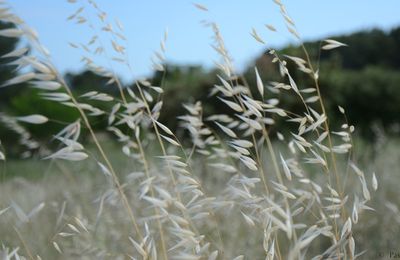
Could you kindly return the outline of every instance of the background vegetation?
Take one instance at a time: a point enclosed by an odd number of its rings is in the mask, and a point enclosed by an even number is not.
[[[305,46],[310,50],[311,57],[320,67],[322,92],[325,97],[327,109],[332,123],[340,122],[340,114],[337,109],[338,105],[348,108],[348,119],[357,126],[357,134],[367,138],[375,137],[376,126],[383,129],[390,135],[398,135],[400,128],[400,74],[400,28],[395,28],[389,31],[384,31],[377,29],[352,33],[351,35],[334,36],[334,38],[349,45],[334,52],[319,52],[320,41],[306,42]],[[176,117],[183,114],[181,103],[198,100],[203,103],[205,115],[211,115],[217,112],[231,113],[216,97],[210,97],[211,90],[218,81],[215,70],[207,70],[199,65],[178,66],[171,64],[166,64],[166,72],[157,72],[148,79],[155,85],[164,85],[164,109],[160,116],[160,121],[172,129],[177,129]],[[13,116],[23,115],[35,110],[39,113],[46,112],[50,119],[56,119],[58,114],[64,114],[61,121],[68,122],[79,117],[75,110],[55,103],[41,100],[36,91],[22,86],[17,86],[12,88],[0,88],[0,105],[2,110]],[[104,92],[117,97],[119,89],[113,84],[106,85],[108,80],[91,71],[84,71],[78,74],[67,74],[66,78],[77,95],[93,90]],[[254,66],[257,66],[262,79],[269,81],[278,80],[280,76],[276,66],[272,65],[272,57],[261,54],[243,73],[244,80],[251,86],[255,86]],[[38,127],[26,125],[36,138],[48,136],[63,126],[58,122],[51,122],[47,128],[38,130]],[[297,70],[294,64],[289,64],[293,77],[300,86],[309,86],[311,83],[302,72]],[[15,48],[17,41],[9,38],[0,37],[1,41],[0,55],[6,53]],[[299,46],[287,46],[277,51],[291,56],[300,56],[302,51]],[[0,68],[0,76],[3,81],[13,75],[13,68],[3,64]],[[283,95],[280,99],[291,109],[296,109],[297,102]],[[12,133],[0,126],[1,136],[7,136]],[[96,129],[105,129],[106,125],[94,122]],[[7,145],[10,136],[2,141]],[[134,83],[126,85],[134,88]],[[98,103],[104,108],[104,103]],[[280,126],[278,121],[276,128]]]
[[[231,68],[217,25],[213,24],[217,49],[224,61],[224,69],[206,70],[200,66],[176,66],[172,64],[156,64],[160,69],[147,80],[139,80],[122,86],[117,76],[89,62],[87,70],[77,74],[60,75],[47,58],[39,42],[22,21],[5,9],[0,14],[3,20],[13,21],[18,29],[6,31],[1,28],[15,28],[12,24],[1,23],[0,34],[9,35],[0,39],[0,57],[17,48],[17,37],[28,37],[28,51],[3,60],[6,65],[0,67],[0,84],[8,84],[30,69],[22,83],[9,87],[0,87],[1,180],[0,185],[0,257],[7,259],[173,259],[181,260],[222,259],[367,259],[388,258],[398,247],[399,198],[396,184],[400,181],[395,169],[400,168],[399,138],[400,80],[400,28],[389,31],[372,30],[334,37],[334,51],[320,51],[325,41],[308,42],[298,46],[287,46],[275,51],[268,49],[238,76]],[[274,1],[279,7],[289,29],[296,35],[295,27],[280,1]],[[124,47],[112,41],[115,53],[124,54]],[[93,1],[88,1],[96,14],[104,14]],[[75,18],[82,22],[83,17],[78,9]],[[202,12],[208,9],[195,4]],[[110,29],[112,36],[119,36]]]

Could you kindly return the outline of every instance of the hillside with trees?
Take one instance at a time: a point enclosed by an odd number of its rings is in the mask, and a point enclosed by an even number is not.
[[[400,119],[400,27],[387,31],[376,29],[331,37],[349,46],[332,51],[320,51],[321,41],[306,42],[305,46],[309,51],[311,60],[315,67],[319,69],[320,86],[324,96],[326,105],[331,118],[331,123],[335,124],[335,117],[340,116],[337,109],[337,104],[348,109],[348,120],[357,126],[358,133],[363,136],[373,136],[373,130],[377,125],[389,133],[398,134]],[[164,72],[155,72],[149,81],[164,88],[164,108],[159,119],[172,129],[176,129],[178,123],[176,117],[183,114],[182,103],[198,100],[203,103],[204,115],[213,114],[220,112],[231,113],[218,99],[210,96],[210,90],[218,81],[216,69],[209,71],[198,65],[178,66],[168,63]],[[15,116],[27,114],[33,110],[47,114],[50,119],[62,113],[66,123],[78,117],[77,112],[55,102],[41,100],[37,91],[25,86],[15,86],[8,88],[0,88],[0,106],[5,113]],[[90,71],[84,71],[78,74],[69,73],[65,76],[67,80],[78,95],[94,89],[117,97],[118,93],[115,84],[106,85],[108,80]],[[264,82],[282,81],[279,74],[279,69],[272,61],[272,57],[268,55],[267,50],[252,63],[248,67],[243,73],[243,77],[238,79],[240,83],[256,86],[254,68],[256,65]],[[286,60],[295,80],[301,89],[311,84],[310,79],[305,73],[296,69],[296,65],[292,62],[288,56],[296,56],[306,59],[301,46],[289,45],[277,51],[287,54],[281,58]],[[32,126],[27,126],[32,133],[39,138],[55,132],[63,127],[63,122],[51,121],[47,128],[48,134]],[[4,38],[0,42],[0,54],[4,54],[15,48],[17,41]],[[13,73],[15,69],[1,65],[0,70],[0,78],[2,82]],[[287,96],[281,99],[295,110],[299,103]],[[100,129],[107,126],[94,122],[94,126]],[[2,125],[0,130],[3,136],[8,132]],[[101,108],[107,111],[112,109],[105,106],[103,101]],[[275,93],[269,92],[268,96],[274,97]],[[134,88],[134,82],[126,87]]]

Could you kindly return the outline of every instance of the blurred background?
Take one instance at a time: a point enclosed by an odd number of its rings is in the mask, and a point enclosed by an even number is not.
[[[254,65],[259,69],[264,82],[280,80],[278,70],[265,53],[270,48],[276,48],[279,53],[303,57],[297,41],[287,30],[277,7],[272,1],[255,1],[251,3],[224,1],[205,1],[201,2],[209,11],[198,9],[191,1],[169,2],[152,0],[144,2],[124,1],[117,5],[107,1],[97,1],[112,26],[124,24],[122,34],[126,39],[126,56],[132,69],[117,63],[110,64],[110,55],[96,55],[95,62],[114,71],[128,88],[137,79],[145,77],[154,85],[162,85],[165,89],[163,110],[160,120],[172,128],[176,128],[176,117],[182,113],[181,103],[198,100],[202,101],[206,112],[210,114],[222,108],[217,99],[208,98],[211,87],[217,82],[215,63],[220,59],[213,48],[212,29],[204,25],[208,22],[217,22],[237,72],[243,76],[251,86],[255,86]],[[396,13],[400,6],[399,1],[371,1],[362,5],[354,2],[340,1],[325,3],[308,1],[287,1],[286,7],[309,51],[315,67],[319,66],[321,86],[331,117],[331,123],[336,124],[337,105],[346,108],[349,122],[355,125],[359,136],[375,139],[383,130],[385,134],[399,135],[400,95],[400,19]],[[90,55],[70,46],[84,44],[90,41],[94,33],[101,34],[101,27],[97,32],[90,26],[100,19],[85,9],[87,21],[67,20],[69,16],[81,7],[80,3],[71,4],[66,1],[38,0],[34,2],[15,0],[11,3],[15,12],[37,31],[43,44],[49,49],[54,63],[77,93],[84,93],[90,90],[98,90],[111,94],[117,94],[117,88],[113,85],[106,85],[108,80],[87,69],[81,59]],[[12,116],[25,115],[35,110],[39,113],[44,112],[51,119],[62,113],[66,123],[77,117],[77,113],[54,102],[40,100],[36,91],[24,86],[14,86],[9,88],[0,88],[0,109]],[[163,63],[166,72],[152,70],[152,62],[166,31],[168,35]],[[330,52],[319,52],[320,42],[328,37],[345,43],[349,46]],[[34,126],[26,126],[38,138],[49,136],[63,126],[53,120],[45,130]],[[0,38],[0,56],[25,43],[7,38]],[[0,82],[15,76],[13,67],[0,65]],[[306,88],[310,84],[293,65],[292,72],[299,86]],[[6,129],[0,128],[3,143],[13,140]],[[250,34],[254,28],[266,44],[260,44]],[[295,109],[296,104],[291,100],[282,99],[285,105]],[[266,24],[274,26],[278,32],[267,30]],[[99,122],[96,127],[106,127]],[[107,48],[107,38],[103,43]],[[1,23],[2,28],[9,26]]]
[[[81,7],[80,2],[71,5],[66,1],[42,0],[9,0],[15,12],[37,31],[42,42],[49,50],[54,64],[65,76],[74,93],[78,95],[94,90],[118,97],[118,90],[115,84],[108,84],[109,78],[102,77],[86,67],[81,57],[91,57],[97,63],[115,72],[126,87],[133,87],[135,80],[145,78],[155,86],[162,86],[164,104],[159,120],[176,132],[178,123],[176,117],[185,113],[182,104],[199,100],[203,105],[205,115],[224,113],[232,113],[215,98],[210,96],[211,87],[219,82],[218,77],[219,71],[214,64],[220,59],[213,47],[213,31],[207,24],[214,21],[218,24],[236,70],[251,87],[256,87],[254,67],[258,68],[264,83],[282,80],[278,69],[266,52],[273,47],[278,53],[305,58],[298,42],[288,31],[278,9],[272,1],[256,0],[251,1],[205,0],[200,3],[207,8],[196,8],[192,1],[164,1],[160,0],[138,1],[118,1],[97,0],[98,4],[113,27],[119,27],[131,68],[112,61],[111,55],[94,55],[94,51],[73,47],[88,44],[94,35],[103,33],[107,28],[91,28],[100,19],[92,12],[84,13],[88,20],[68,19],[71,14],[77,13]],[[400,223],[398,206],[400,199],[398,194],[400,150],[400,28],[400,1],[333,1],[285,1],[286,7],[310,53],[314,66],[319,68],[319,75],[321,89],[333,129],[340,128],[344,117],[338,112],[338,105],[346,109],[348,123],[355,126],[357,160],[369,172],[376,172],[384,189],[379,189],[374,206],[378,212],[388,212],[375,217],[369,214],[358,239],[367,247],[374,247],[374,251],[396,249],[400,225],[391,228],[390,223]],[[50,146],[50,137],[80,116],[75,110],[51,101],[42,100],[36,90],[24,84],[0,88],[0,115],[21,116],[32,114],[43,114],[50,119],[45,127],[21,123],[33,139]],[[8,158],[7,166],[2,167],[3,180],[16,175],[35,179],[51,169],[42,162],[21,162],[20,157],[39,157],[34,149],[26,153],[26,148],[17,144],[19,135],[9,129],[4,122],[0,122],[0,139]],[[0,57],[18,47],[29,47],[26,42],[0,37]],[[167,31],[166,52],[162,62],[165,71],[153,70],[153,60]],[[289,69],[299,88],[311,88],[312,82],[292,64],[288,64]],[[0,84],[17,75],[16,67],[3,65],[10,60],[0,59]],[[321,41],[328,38],[333,39],[349,45],[329,52],[320,52]],[[92,123],[96,131],[105,133],[105,140],[112,140],[106,135],[107,120],[106,116],[94,118]],[[280,96],[282,106],[294,112],[299,104],[289,96]],[[113,161],[127,172],[132,162],[122,162],[121,153],[112,153]],[[277,131],[288,132],[292,129],[281,129],[282,122],[278,121],[270,130],[273,137]],[[113,108],[105,102],[100,102],[95,105],[108,112]],[[251,35],[253,28],[266,44],[260,44]],[[98,165],[82,166],[78,171],[92,171]],[[110,141],[107,148],[113,151],[120,148]],[[81,142],[90,142],[84,128]],[[112,50],[109,39],[103,39],[103,44]],[[275,26],[276,32],[267,29],[266,24]],[[366,238],[373,234],[376,238],[370,243]],[[9,28],[10,24],[0,24],[0,29]],[[279,97],[271,92],[266,92],[269,97]],[[185,134],[177,132],[178,136],[184,139]]]

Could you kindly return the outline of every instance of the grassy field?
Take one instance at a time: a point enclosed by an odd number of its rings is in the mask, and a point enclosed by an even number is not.
[[[133,233],[132,227],[118,198],[112,195],[115,190],[112,183],[101,171],[95,161],[87,160],[81,163],[77,163],[54,161],[50,163],[38,160],[11,160],[1,164],[3,180],[0,184],[0,209],[9,209],[1,212],[0,225],[1,243],[8,248],[18,248],[22,255],[29,251],[32,255],[39,255],[44,259],[125,259],[127,255],[137,255],[136,249],[128,239]],[[376,210],[364,212],[353,232],[359,251],[368,250],[360,259],[378,259],[377,254],[382,252],[387,255],[398,250],[400,226],[399,208],[400,198],[398,189],[400,161],[399,139],[390,139],[374,145],[360,141],[357,141],[359,165],[363,166],[366,173],[375,172],[379,181],[379,189],[372,195],[373,199],[368,205]],[[216,212],[215,218],[224,221],[218,221],[221,238],[215,235],[209,226],[214,224],[200,222],[195,225],[205,229],[199,231],[210,240],[218,244],[220,238],[223,242],[224,258],[230,258],[243,252],[246,259],[263,259],[263,251],[259,244],[263,237],[256,227],[250,227],[244,223],[240,210],[234,209]],[[125,189],[136,215],[145,215],[148,209],[135,206],[140,200],[137,196],[137,184],[143,180],[140,164],[131,159],[126,158],[116,146],[110,143],[107,149],[119,175],[126,184]],[[204,166],[201,158],[194,158],[196,175],[207,189],[207,193],[217,197],[230,178],[230,174],[219,172]],[[311,250],[319,251],[325,246],[322,240],[313,243]],[[58,246],[62,255],[55,249],[54,241]],[[140,221],[153,221],[144,217]]]
[[[380,135],[375,144],[353,138],[358,129],[349,122],[346,108],[340,106],[328,109],[320,85],[319,63],[313,61],[282,1],[274,0],[291,35],[297,40],[302,53],[297,57],[283,54],[271,47],[266,54],[271,65],[279,70],[280,82],[264,80],[254,66],[253,83],[249,83],[236,71],[217,23],[206,24],[213,34],[213,46],[220,59],[215,77],[219,80],[207,94],[226,109],[208,114],[200,101],[184,103],[176,123],[178,129],[170,129],[159,117],[168,106],[163,105],[176,100],[165,100],[163,82],[156,83],[146,79],[138,79],[131,87],[123,86],[113,69],[96,65],[94,61],[103,55],[103,45],[96,32],[90,43],[70,46],[85,51],[82,60],[90,70],[114,86],[117,96],[101,92],[101,87],[80,94],[54,65],[49,54],[33,30],[9,8],[1,9],[0,20],[15,26],[0,31],[0,36],[26,41],[33,50],[26,48],[12,50],[3,56],[9,58],[8,65],[16,67],[19,74],[15,73],[0,86],[6,88],[23,82],[40,97],[37,107],[45,100],[74,110],[74,119],[67,123],[62,112],[49,117],[50,108],[18,116],[1,112],[0,121],[18,144],[15,148],[3,140],[0,147],[0,229],[1,259],[140,259],[207,260],[226,259],[306,260],[337,259],[342,260],[390,258],[397,253],[399,226],[399,177],[400,141]],[[68,18],[77,24],[104,32],[112,47],[110,61],[118,62],[131,69],[123,35],[108,24],[106,12],[91,0],[85,6],[101,19],[95,24],[86,24],[86,8],[80,8]],[[39,131],[55,121],[64,128],[40,138],[29,131],[29,124]],[[165,76],[164,57],[167,32],[161,41],[154,67]],[[321,40],[319,52],[333,51],[348,45],[332,39]],[[308,84],[297,84],[293,75],[298,72],[304,74]],[[253,28],[251,35],[259,44],[266,44]],[[34,157],[24,161],[13,159],[12,150],[16,155]],[[284,96],[299,104],[295,108],[282,101]],[[194,4],[197,8],[207,12],[206,7]],[[268,30],[275,31],[275,27],[267,26]],[[96,128],[101,122],[103,130]],[[338,117],[330,117],[335,111]]]

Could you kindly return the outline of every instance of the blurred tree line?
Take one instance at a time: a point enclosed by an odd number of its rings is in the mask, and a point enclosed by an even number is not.
[[[371,126],[379,125],[389,132],[399,132],[400,118],[400,26],[387,32],[377,29],[358,32],[348,35],[334,37],[334,39],[347,44],[348,46],[329,51],[320,51],[321,42],[317,41],[304,43],[310,54],[311,60],[315,61],[314,68],[318,62],[320,75],[319,79],[322,94],[325,99],[331,118],[336,119],[338,115],[337,105],[344,107],[350,121],[355,124],[363,136],[371,136],[372,132]],[[305,58],[299,46],[289,46],[280,51],[286,54]],[[310,84],[304,78],[304,74],[298,71],[294,75],[300,86]],[[256,62],[257,66],[263,64],[265,57],[260,57]],[[268,73],[265,69],[263,75]],[[296,70],[292,69],[292,73]]]
[[[321,89],[332,124],[339,126],[343,121],[338,112],[337,104],[345,108],[350,122],[356,125],[360,134],[367,137],[373,136],[371,125],[378,124],[389,131],[398,132],[400,120],[400,27],[388,32],[376,29],[368,31],[363,31],[347,35],[334,37],[335,40],[348,44],[348,46],[329,51],[320,51],[321,42],[317,41],[305,43],[315,67],[319,67]],[[220,84],[217,76],[218,70],[206,70],[200,66],[182,66],[166,65],[166,72],[157,72],[148,80],[154,85],[161,85],[164,89],[163,99],[164,105],[159,119],[172,129],[176,129],[178,123],[176,117],[185,113],[182,104],[187,102],[200,100],[204,108],[204,115],[223,113],[231,113],[216,97],[210,97],[210,91],[214,84]],[[26,115],[36,113],[45,115],[52,120],[44,127],[25,125],[38,139],[54,134],[66,124],[75,120],[80,116],[74,109],[63,106],[55,102],[42,100],[36,90],[24,85],[19,85],[4,88],[0,88],[0,110],[12,116]],[[82,94],[93,90],[110,94],[118,98],[118,91],[116,86],[107,84],[108,79],[102,77],[90,71],[84,71],[78,74],[67,74],[66,78],[76,95]],[[239,80],[255,88],[256,84],[254,67],[256,65],[265,84],[271,81],[282,81],[279,75],[278,67],[272,63],[272,57],[264,54],[248,66]],[[288,62],[288,66],[300,89],[313,86],[311,80],[292,63]],[[0,84],[15,75],[15,67],[3,65],[7,59],[0,59]],[[0,57],[16,47],[17,41],[13,39],[0,37]],[[291,45],[278,50],[279,53],[305,58],[304,54],[299,46]],[[289,96],[282,95],[282,101],[285,107],[296,110],[299,103]],[[6,130],[4,126],[0,124],[0,135],[3,143],[12,142],[13,134]],[[95,128],[103,129],[107,126],[105,118],[96,118],[93,123]],[[111,106],[106,102],[96,102],[96,106],[107,111],[111,111]],[[0,28],[4,28],[10,25],[0,24]],[[274,94],[267,92],[272,98]],[[134,88],[132,83],[130,87]]]

